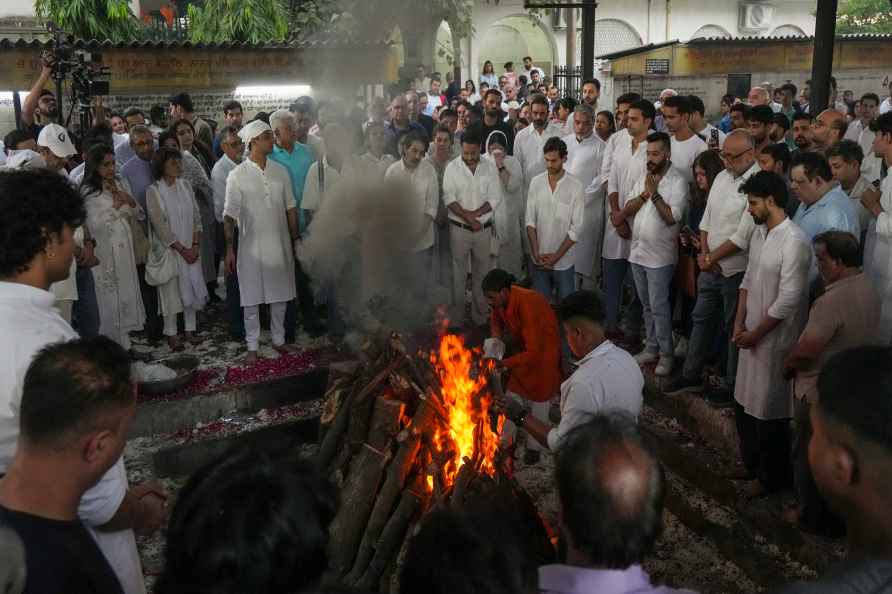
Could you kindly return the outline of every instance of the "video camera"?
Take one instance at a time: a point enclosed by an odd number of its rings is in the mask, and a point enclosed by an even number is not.
[[[44,53],[43,59],[52,69],[52,77],[56,83],[57,89],[61,89],[65,80],[70,77],[70,90],[72,102],[72,108],[76,106],[82,113],[90,110],[92,97],[110,94],[109,79],[111,72],[109,67],[102,65],[102,55],[75,48],[70,37],[53,23],[48,23],[48,30],[53,36],[52,47]],[[61,93],[57,100],[61,102]]]

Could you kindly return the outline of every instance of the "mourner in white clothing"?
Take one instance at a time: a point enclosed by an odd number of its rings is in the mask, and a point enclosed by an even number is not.
[[[434,224],[439,205],[439,183],[436,171],[431,163],[425,159],[428,148],[428,142],[425,136],[419,132],[413,131],[400,138],[402,158],[387,169],[385,178],[406,182],[412,192],[412,205],[413,211],[408,219],[413,225],[413,229],[402,229],[411,238],[416,238],[409,250],[414,259],[414,266],[411,271],[416,280],[413,285],[422,299],[427,297],[433,277],[432,273],[435,236]]]
[[[477,325],[482,325],[488,318],[488,305],[481,286],[482,279],[495,265],[498,256],[499,242],[493,227],[493,215],[502,199],[502,191],[498,171],[492,162],[481,159],[482,133],[480,127],[472,127],[462,135],[462,156],[449,163],[444,174],[443,191],[443,201],[449,211],[450,241],[453,275],[453,287],[451,321],[457,325],[463,324],[468,259],[470,254],[472,282],[472,320]]]
[[[308,228],[311,223],[313,214],[320,209],[327,195],[335,190],[342,183],[348,183],[357,177],[358,173],[350,155],[350,141],[346,130],[338,123],[332,123],[325,126],[323,133],[325,144],[325,155],[312,164],[307,174],[301,208],[303,209]]]
[[[175,275],[168,281],[158,286],[160,312],[164,320],[164,334],[172,351],[182,350],[183,346],[177,336],[177,315],[183,313],[186,339],[192,343],[200,342],[195,335],[197,328],[197,312],[203,308],[209,297],[202,273],[200,239],[202,231],[202,222],[191,184],[182,178],[182,159],[179,152],[163,147],[154,158],[153,171],[156,181],[147,189],[146,198],[152,241],[161,243],[156,249],[175,261]]]
[[[708,149],[707,143],[693,132],[690,126],[690,121],[692,109],[691,104],[687,96],[678,95],[667,98],[661,109],[667,130],[671,136],[671,143],[672,165],[681,175],[689,187],[693,182],[693,162],[699,154]]]
[[[523,170],[524,178],[524,188],[528,190],[531,180],[545,171],[545,164],[543,156],[543,149],[545,144],[550,138],[563,136],[560,125],[549,119],[549,111],[548,100],[544,95],[536,94],[530,100],[530,125],[517,134],[514,140],[514,155],[519,161]]]
[[[563,169],[567,158],[567,147],[563,140],[552,137],[543,148],[546,171],[533,179],[529,188],[526,229],[530,245],[533,288],[551,302],[559,302],[575,291],[575,251],[584,223],[584,189],[580,181]]]
[[[880,192],[863,173],[862,166],[864,154],[861,148],[855,141],[847,140],[842,140],[831,147],[827,154],[828,160],[834,181],[838,182],[841,188],[853,202],[858,218],[861,234],[859,240],[863,241],[864,236],[868,229],[872,218],[870,212],[862,205],[861,197],[866,192]]]
[[[537,441],[552,451],[558,450],[567,434],[579,425],[589,420],[592,415],[614,411],[622,411],[637,419],[643,404],[644,377],[633,357],[626,351],[616,346],[605,337],[604,312],[600,295],[593,291],[577,291],[564,299],[557,310],[570,349],[578,360],[576,371],[561,385],[560,394],[561,421],[556,427],[534,416],[516,399],[508,398],[500,399],[498,403],[505,412],[507,418],[525,431]]]
[[[857,118],[849,124],[844,139],[855,141],[861,148],[864,154],[861,173],[872,183],[880,180],[882,168],[882,158],[874,154],[873,147],[873,142],[875,138],[875,134],[870,125],[876,118],[878,114],[879,98],[875,93],[865,93],[858,103]]]
[[[226,127],[220,133],[220,147],[224,154],[214,165],[211,176],[215,217],[218,223],[223,223],[223,211],[225,203],[226,183],[229,173],[234,170],[243,159],[244,153],[244,143],[238,135],[238,130],[233,127]]]
[[[383,121],[372,121],[367,124],[365,131],[366,152],[357,159],[356,166],[363,180],[373,181],[383,179],[388,170],[396,161],[393,155],[386,153],[387,138]]]
[[[516,278],[523,277],[523,239],[525,224],[524,220],[526,203],[522,169],[517,157],[507,154],[508,141],[506,135],[497,129],[489,134],[486,144],[485,159],[489,160],[497,169],[502,188],[502,200],[494,215],[495,231],[499,241],[498,265]]]
[[[861,201],[863,205],[871,214],[872,218],[865,243],[864,270],[871,279],[880,296],[882,305],[879,336],[883,344],[888,344],[892,339],[892,176],[887,176],[882,182],[880,194],[869,192],[862,194]],[[875,155],[884,159],[886,164],[892,168],[892,113],[885,113],[876,119],[873,125],[875,137],[872,149]]]
[[[589,105],[583,103],[577,105],[572,116],[573,133],[562,138],[567,145],[568,157],[565,166],[566,170],[581,182],[584,190],[584,208],[583,223],[575,253],[575,262],[576,286],[586,289],[593,289],[601,268],[601,253],[603,242],[606,193],[601,182],[601,166],[606,143],[594,132],[595,114]]]
[[[248,147],[248,158],[230,173],[227,183],[224,211],[224,229],[226,240],[226,272],[238,271],[241,303],[244,310],[244,320],[249,362],[257,361],[260,332],[259,304],[269,304],[272,341],[275,350],[286,353],[284,319],[287,302],[293,300],[296,292],[294,258],[294,245],[300,239],[297,213],[289,174],[284,167],[267,159],[273,148],[273,133],[268,124],[255,119],[238,133]],[[238,226],[239,244],[237,258],[233,244],[233,233]]]
[[[143,329],[146,316],[140,290],[135,251],[135,234],[143,233],[142,226],[137,222],[144,219],[145,214],[133,198],[126,180],[116,178],[114,154],[106,145],[99,145],[89,150],[84,180],[81,189],[84,196],[87,212],[87,224],[96,240],[95,254],[100,263],[92,269],[100,319],[100,333],[114,340],[129,350],[131,346],[129,332]]]
[[[632,219],[631,249],[629,258],[638,295],[643,305],[647,347],[635,358],[641,365],[660,359],[655,371],[658,376],[667,376],[672,372],[674,347],[672,334],[671,289],[678,256],[678,236],[681,222],[687,209],[688,193],[687,183],[671,160],[671,141],[666,133],[655,132],[647,136],[647,173],[633,184],[632,196],[623,207],[625,216]]]
[[[789,486],[791,480],[789,423],[792,416],[791,388],[784,376],[783,361],[796,343],[806,321],[808,312],[809,273],[812,257],[812,248],[806,234],[786,216],[785,209],[788,192],[785,180],[776,173],[761,171],[748,179],[741,188],[748,198],[748,211],[756,225],[750,241],[746,270],[741,286],[732,340],[740,350],[734,395],[736,423],[744,466],[753,479],[746,488],[750,496],[759,496]]]

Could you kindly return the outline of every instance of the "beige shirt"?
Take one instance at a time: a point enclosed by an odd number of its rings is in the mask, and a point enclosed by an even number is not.
[[[793,393],[796,398],[805,398],[813,404],[817,399],[817,381],[820,372],[828,360],[837,353],[852,348],[879,343],[878,336],[881,303],[877,293],[868,277],[863,272],[853,276],[842,279],[828,286],[825,291],[812,305],[807,324],[799,340],[807,338],[826,342],[826,345],[819,357],[806,368],[798,372],[793,385]]]

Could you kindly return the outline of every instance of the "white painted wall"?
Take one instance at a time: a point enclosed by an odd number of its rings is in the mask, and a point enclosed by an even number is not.
[[[0,0],[0,17],[17,16],[26,16],[31,17],[35,16],[34,4],[33,0]]]

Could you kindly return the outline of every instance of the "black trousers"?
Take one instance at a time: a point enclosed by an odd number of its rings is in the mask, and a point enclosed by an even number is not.
[[[285,318],[285,327],[286,341],[293,342],[295,338],[298,319],[297,314],[299,309],[304,327],[309,332],[318,332],[322,325],[318,311],[315,304],[311,281],[310,277],[303,271],[299,262],[295,260],[296,299],[287,303]]]
[[[801,510],[800,523],[809,530],[832,536],[839,536],[845,533],[844,522],[828,508],[815,483],[808,459],[808,448],[812,433],[812,427],[810,417],[810,403],[805,399],[795,398],[794,407],[795,428],[793,446],[793,462],[796,494]]]
[[[163,319],[159,312],[159,306],[157,289],[146,282],[145,277],[145,265],[139,265],[137,268],[140,290],[146,314],[145,334],[150,340],[154,341],[163,339]]]
[[[761,420],[749,415],[739,403],[735,402],[735,418],[741,453],[745,467],[756,477],[769,492],[791,487],[793,482],[793,475],[791,461],[790,419]]]

